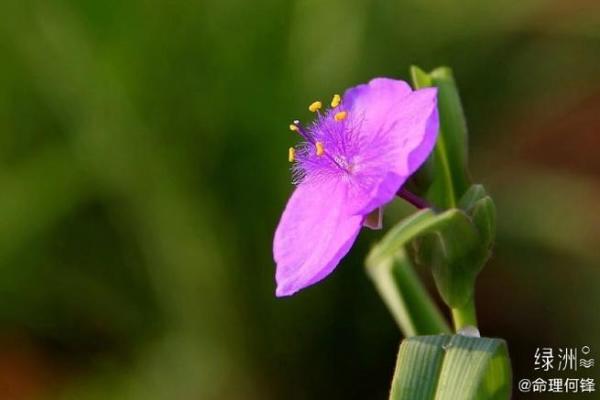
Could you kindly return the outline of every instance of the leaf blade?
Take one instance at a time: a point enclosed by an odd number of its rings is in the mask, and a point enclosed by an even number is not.
[[[503,339],[471,337],[459,335],[437,335],[435,336],[421,336],[405,339],[400,347],[390,394],[390,400],[504,400],[510,397],[512,379],[506,343]]]
[[[467,171],[468,159],[467,149],[468,145],[468,138],[467,127],[461,102],[457,87],[451,69],[447,67],[440,67],[431,71],[430,75],[433,86],[438,87],[438,106],[444,141],[455,194],[456,198],[460,198],[463,195],[470,185]]]
[[[413,85],[417,89],[428,87],[436,87],[438,91],[437,99],[440,122],[440,129],[434,150],[423,169],[434,171],[428,173],[433,179],[427,191],[427,197],[437,206],[444,209],[456,207],[458,201],[470,186],[470,180],[467,169],[468,158],[467,149],[468,136],[465,117],[455,81],[451,69],[447,67],[439,67],[428,73],[415,66],[411,66],[410,73]]]
[[[426,289],[420,281],[404,249],[400,249],[394,256],[385,259],[381,259],[376,263],[368,264],[368,274],[389,310],[405,337],[444,333],[450,333],[450,327],[428,294]]]

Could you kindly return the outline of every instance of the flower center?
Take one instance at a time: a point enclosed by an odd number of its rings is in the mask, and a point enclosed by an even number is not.
[[[349,117],[349,111],[342,107],[342,97],[337,94],[332,97],[330,109],[321,112],[323,105],[321,101],[315,101],[308,106],[309,111],[317,114],[317,120],[306,129],[297,119],[288,128],[302,137],[305,141],[298,146],[289,148],[288,158],[290,162],[296,162],[293,169],[297,181],[308,175],[317,174],[342,174],[352,174],[357,167],[353,161],[356,146],[353,146],[353,135],[355,130],[352,125],[353,121]]]

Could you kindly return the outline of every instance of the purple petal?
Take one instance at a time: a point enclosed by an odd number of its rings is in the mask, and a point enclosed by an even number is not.
[[[361,114],[364,118],[363,129],[373,131],[377,131],[382,122],[388,121],[390,112],[394,106],[401,102],[412,93],[411,87],[404,81],[385,78],[376,78],[365,84],[361,84],[351,88],[346,91],[343,97],[344,106],[348,108],[355,114]]]
[[[273,253],[277,265],[276,276],[277,288],[276,293],[278,297],[290,295],[321,280],[331,273],[343,256],[345,256],[354,242],[362,226],[363,215],[350,215],[347,211],[347,186],[344,182],[334,179],[322,179],[316,182],[304,183],[297,186],[286,207],[275,234]]]
[[[349,89],[344,96],[345,105],[349,108],[351,117],[357,119],[360,126],[360,155],[355,161],[356,167],[352,181],[352,190],[350,194],[350,207],[352,212],[358,214],[366,214],[392,200],[397,192],[409,176],[416,171],[427,158],[434,147],[439,126],[437,107],[437,92],[435,88],[429,88],[412,91],[405,82],[384,78],[377,78],[368,83]]]

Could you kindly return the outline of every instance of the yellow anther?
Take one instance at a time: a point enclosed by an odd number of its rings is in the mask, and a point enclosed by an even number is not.
[[[316,155],[320,157],[321,156],[324,154],[324,147],[322,143],[317,141],[315,144],[316,150]]]
[[[288,160],[290,163],[295,161],[295,149],[292,147],[290,147],[288,151]]]
[[[333,108],[337,107],[340,103],[341,102],[341,98],[339,94],[335,94],[331,102],[331,107]]]
[[[297,132],[298,130],[298,126],[294,124],[290,124],[289,127],[290,130],[294,132]]]
[[[320,101],[316,101],[312,103],[311,103],[308,108],[311,112],[315,112],[321,109],[322,108],[322,104]]]
[[[345,119],[347,116],[347,112],[345,111],[341,111],[343,112],[339,112],[334,115],[334,119],[337,121],[341,121]]]

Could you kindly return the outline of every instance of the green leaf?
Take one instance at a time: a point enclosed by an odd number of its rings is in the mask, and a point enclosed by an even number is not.
[[[511,371],[507,347],[505,341],[500,339],[470,337],[459,335],[439,335],[435,336],[417,336],[405,339],[400,346],[389,400],[504,400],[509,398],[511,390]]]
[[[401,222],[391,229],[370,253],[367,260],[370,275],[403,331],[419,335],[419,331],[414,332],[414,324],[405,324],[406,318],[399,316],[415,314],[413,312],[401,311],[404,307],[398,307],[406,302],[402,293],[392,294],[388,280],[393,276],[391,271],[409,262],[398,261],[399,257],[407,258],[405,251],[412,242],[413,258],[417,263],[431,268],[437,288],[444,302],[451,308],[463,308],[472,299],[475,279],[489,257],[494,240],[495,230],[495,208],[493,202],[481,185],[474,185],[463,197],[460,202],[467,210],[452,209],[437,213],[430,209],[421,210]],[[395,288],[396,293],[401,289]]]
[[[488,195],[483,185],[479,184],[474,184],[469,188],[459,201],[458,206],[461,209],[468,212],[474,207],[475,203],[486,196]]]
[[[432,177],[432,182],[428,187],[428,193],[427,197],[437,206],[441,208],[452,208],[456,206],[456,197],[452,178],[452,174],[446,148],[444,135],[442,133],[442,122],[440,117],[440,129],[434,150],[424,165],[419,169],[418,174],[425,174]],[[433,84],[430,76],[418,67],[412,66],[410,69],[414,88],[418,89],[432,86]]]
[[[397,282],[392,286],[393,279],[397,279],[397,275],[392,274],[393,268],[399,268],[407,263],[400,260],[406,258],[405,251],[409,243],[414,242],[416,246],[416,261],[431,267],[436,285],[444,301],[451,307],[463,307],[472,297],[475,277],[481,268],[477,251],[479,239],[477,230],[467,215],[462,210],[452,209],[438,214],[430,209],[424,209],[414,214],[393,227],[370,253],[367,259],[369,274],[401,328],[408,335],[421,332],[415,329],[416,322],[407,323],[407,316],[416,315],[415,310],[406,310],[412,302],[406,300],[407,293],[401,292],[409,285],[402,285]],[[431,320],[438,320],[437,316]]]
[[[400,247],[392,256],[385,258],[372,259],[367,269],[369,275],[405,337],[430,334],[449,333],[450,328],[419,279],[404,249]]]
[[[426,87],[432,86],[432,80],[429,74],[424,71],[418,67],[413,65],[410,69],[411,78],[415,89]]]
[[[468,157],[468,136],[466,122],[458,90],[451,69],[446,67],[441,67],[434,70],[430,73],[432,84],[438,88],[438,109],[440,114],[441,134],[444,138],[448,159],[452,173],[452,179],[457,199],[463,195],[470,185],[467,173]]]
[[[465,192],[469,186],[469,180],[467,172],[467,130],[461,103],[455,83],[450,69],[445,67],[438,68],[428,74],[415,66],[410,69],[413,85],[416,89],[433,86],[438,87],[438,107],[440,118],[440,130],[434,151],[425,164],[418,173],[433,177],[432,182],[428,187],[427,198],[440,208],[452,208],[457,206],[457,201]]]
[[[431,209],[425,209],[414,214],[394,226],[370,252],[366,261],[367,271],[379,292],[405,336],[449,332],[448,325],[414,272],[411,264],[406,255],[405,248],[408,243],[427,230],[433,229],[438,221],[437,215]]]
[[[414,257],[417,263],[431,267],[437,287],[444,301],[452,308],[461,309],[469,304],[472,298],[476,276],[481,270],[490,256],[495,237],[495,207],[493,202],[481,185],[473,185],[458,202],[462,210],[452,209],[438,215],[436,224],[431,228],[425,229],[416,236]]]
[[[437,216],[432,209],[423,209],[406,218],[390,229],[380,242],[372,249],[367,258],[367,264],[374,262],[381,258],[387,258],[392,256],[400,249],[420,234],[434,227],[437,222]]]
[[[479,237],[477,229],[469,218],[462,210],[452,209],[437,215],[437,221],[432,227],[422,232],[415,243],[415,256],[418,263],[431,267],[435,282],[442,298],[450,308],[461,308],[472,298],[475,279],[482,266],[479,254]]]
[[[496,228],[496,210],[494,202],[487,194],[484,187],[480,184],[476,184],[471,186],[459,201],[459,207],[465,211],[470,216],[480,235],[479,246],[480,257],[483,259],[478,262],[483,263],[488,259],[495,240]]]

